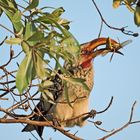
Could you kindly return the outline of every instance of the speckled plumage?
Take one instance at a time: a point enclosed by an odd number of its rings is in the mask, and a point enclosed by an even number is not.
[[[75,125],[82,126],[84,125],[84,120],[82,120],[82,118],[75,119],[70,121],[66,121],[72,118],[76,117],[84,113],[87,113],[88,111],[88,100],[90,92],[91,91],[87,91],[80,85],[75,85],[71,83],[68,82],[67,84],[68,90],[69,98],[71,105],[71,106],[67,103],[67,99],[66,101],[64,90],[63,92],[57,100],[56,102],[59,102],[51,108],[50,113],[52,112],[53,115],[58,119],[62,126],[67,127],[71,127]],[[93,68],[91,65],[91,67],[84,69],[79,69],[75,74],[74,72],[74,77],[77,78],[81,78],[85,80],[85,82],[89,88],[91,90],[93,86]]]
[[[108,38],[98,38],[94,40],[93,40],[82,45],[81,46],[81,58],[76,66],[71,67],[67,67],[67,66],[66,62],[64,66],[75,78],[80,78],[85,79],[85,82],[87,86],[88,86],[90,90],[89,91],[85,90],[83,86],[76,84],[75,85],[69,82],[66,83],[68,92],[69,100],[71,106],[69,105],[67,100],[66,99],[65,90],[61,89],[60,88],[59,92],[54,92],[53,95],[56,96],[55,99],[56,104],[50,104],[52,103],[46,102],[41,96],[41,100],[37,106],[44,116],[49,120],[53,121],[54,118],[56,118],[62,127],[71,127],[76,125],[79,126],[83,126],[85,123],[85,119],[82,118],[84,117],[79,117],[76,119],[71,119],[89,111],[88,109],[89,101],[89,96],[93,86],[94,73],[92,59],[101,54],[105,51],[104,49],[96,50],[97,47],[101,45],[105,45],[108,40]],[[43,131],[43,126],[39,127],[39,126],[28,125],[22,130],[25,131],[29,131],[36,130],[39,135],[41,136]],[[57,75],[56,75],[53,81],[55,83],[53,89],[54,87],[58,88],[58,85],[61,85],[61,87],[65,87],[64,86],[61,82],[55,82],[56,80],[57,79]],[[31,118],[33,120],[44,120],[43,118],[36,115]],[[111,45],[118,45],[118,43],[114,40],[110,39],[111,41]]]

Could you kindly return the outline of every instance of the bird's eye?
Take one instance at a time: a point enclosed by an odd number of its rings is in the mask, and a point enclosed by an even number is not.
[[[87,50],[82,50],[81,53],[83,55],[88,55],[90,52]]]

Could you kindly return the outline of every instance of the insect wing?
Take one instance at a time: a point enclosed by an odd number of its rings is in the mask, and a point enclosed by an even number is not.
[[[132,41],[133,40],[128,40],[121,43],[122,48],[123,47],[131,43]]]

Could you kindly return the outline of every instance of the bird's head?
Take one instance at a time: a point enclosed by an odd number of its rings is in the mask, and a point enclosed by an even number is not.
[[[80,66],[83,68],[88,68],[92,66],[92,61],[96,56],[100,55],[104,55],[110,52],[122,54],[123,55],[119,50],[120,49],[124,46],[128,44],[129,42],[130,44],[130,40],[128,41],[122,42],[124,43],[119,43],[116,41],[112,39],[108,38],[98,38],[96,39],[95,39],[87,43],[82,44],[81,47],[81,55]],[[97,48],[102,45],[107,45],[103,48]]]

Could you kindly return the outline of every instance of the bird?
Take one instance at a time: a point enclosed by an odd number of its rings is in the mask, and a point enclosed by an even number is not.
[[[50,92],[52,92],[55,102],[54,104],[46,101],[41,95],[41,97],[40,101],[37,106],[34,110],[34,112],[38,112],[38,110],[44,115],[46,119],[50,121],[57,120],[57,124],[61,126],[62,127],[70,127],[77,126],[81,127],[85,125],[87,117],[86,116],[82,116],[82,114],[87,113],[89,110],[89,96],[93,87],[94,83],[94,71],[93,62],[94,58],[98,56],[103,54],[107,54],[109,52],[114,52],[114,50],[119,53],[119,49],[121,48],[121,44],[116,41],[113,39],[106,37],[100,37],[88,42],[81,44],[80,57],[80,58],[76,64],[71,65],[65,61],[64,68],[70,73],[70,77],[78,78],[80,78],[84,80],[85,85],[87,85],[88,89],[88,90],[85,89],[82,84],[74,84],[70,82],[66,82],[66,83],[62,82],[62,80],[61,76],[63,76],[63,78],[69,78],[69,77],[65,77],[60,70],[57,73],[51,80],[53,84],[53,85],[50,86]],[[36,126],[28,124],[27,124],[23,130],[21,131],[25,132],[29,132],[35,130],[36,130],[40,137],[41,136],[42,136],[44,126]],[[43,121],[44,119],[43,117],[36,114],[29,119],[34,120]],[[102,45],[106,45],[106,47],[104,48],[97,48]],[[65,85],[67,87],[65,91],[64,89]],[[51,91],[51,86],[53,90]],[[68,96],[68,99],[65,97]],[[66,94],[67,91],[67,96]],[[79,116],[81,117],[76,117]],[[72,119],[75,118],[77,119]]]

